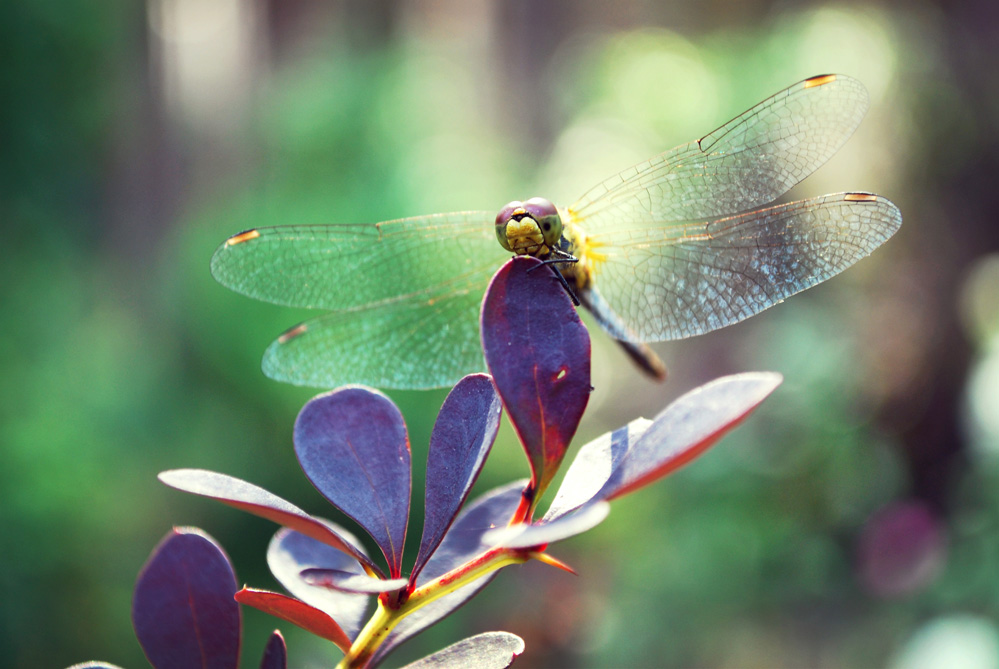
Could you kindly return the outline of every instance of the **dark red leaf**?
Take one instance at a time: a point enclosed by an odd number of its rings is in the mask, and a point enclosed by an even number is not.
[[[320,637],[333,642],[345,653],[349,650],[351,642],[336,622],[324,612],[297,599],[278,593],[245,587],[234,595],[238,603],[250,606],[300,627]]]
[[[638,439],[653,422],[644,418],[638,418],[612,432],[605,433],[594,440],[581,447],[568,469],[553,501],[543,520],[551,521],[579,508],[591,500],[598,499],[598,495],[624,456]]]
[[[335,506],[353,519],[373,537],[387,560],[391,577],[396,579],[401,575],[402,557],[408,519],[411,488],[411,454],[406,429],[401,413],[387,397],[376,391],[361,387],[345,387],[313,398],[303,408],[296,421],[294,431],[295,450],[302,468],[315,487]]]
[[[519,505],[521,492],[526,484],[526,480],[518,480],[493,489],[477,498],[460,513],[456,521],[446,534],[440,546],[427,563],[416,584],[421,586],[463,564],[492,547],[483,537],[489,531],[506,526]]]
[[[133,596],[132,617],[134,629],[147,658],[154,667],[237,667],[240,653],[241,615],[233,596],[237,589],[235,575],[226,554],[211,538],[195,528],[174,528],[157,546],[140,572]]]
[[[301,577],[301,571],[312,568],[329,568],[360,575],[365,573],[357,562],[342,552],[290,529],[283,528],[275,534],[268,547],[267,561],[272,573],[289,592],[302,601],[323,611],[335,619],[348,637],[354,639],[364,623],[370,600],[370,596],[339,592],[312,585]],[[359,546],[355,537],[341,527],[330,523],[341,537],[353,544]]]
[[[610,500],[636,490],[669,474],[695,459],[748,416],[784,379],[777,373],[758,372],[734,375],[717,379],[686,394],[674,402],[656,417],[647,431],[637,440],[616,469],[604,490],[605,499]]]
[[[609,440],[604,436],[583,447],[567,473],[547,518],[554,518],[582,505],[597,500],[610,500],[649,484],[671,473],[700,455],[754,410],[783,380],[777,373],[759,372],[734,375],[718,379],[687,393],[664,409],[636,439],[630,429],[616,431]]]
[[[588,401],[590,392],[590,338],[567,294],[551,271],[534,258],[517,257],[505,264],[492,279],[483,302],[481,321],[482,340],[486,361],[509,416],[523,444],[532,468],[532,481],[535,499],[541,496],[559,467]]]
[[[191,469],[179,469],[160,473],[158,478],[165,484],[179,490],[211,498],[298,531],[321,542],[345,552],[378,573],[382,572],[370,559],[353,544],[345,540],[334,531],[328,522],[311,516],[289,502],[259,487],[237,478],[205,470]]]
[[[511,665],[517,657],[524,651],[525,645],[522,638],[507,632],[488,632],[467,638],[431,655],[406,665],[402,669],[467,669],[472,666],[478,669],[503,669]]]
[[[501,403],[490,378],[482,373],[464,377],[448,395],[437,418],[430,441],[426,476],[425,521],[420,548],[410,579],[415,582],[426,561],[437,547],[456,516],[478,476],[495,439],[501,414]]]
[[[423,585],[461,565],[489,548],[483,541],[483,535],[490,530],[507,524],[519,505],[522,491],[526,481],[520,480],[489,491],[465,507],[445,536],[439,547],[426,564],[418,581],[418,585]],[[484,588],[498,572],[493,572],[486,576],[417,610],[403,619],[379,648],[374,657],[373,664],[381,662],[388,653],[405,641],[454,612]]]
[[[280,631],[276,629],[269,639],[263,655],[260,666],[261,669],[287,669],[287,649],[285,641]]]

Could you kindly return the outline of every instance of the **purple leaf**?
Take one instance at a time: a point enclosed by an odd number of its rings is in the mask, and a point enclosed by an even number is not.
[[[483,302],[481,321],[482,340],[486,361],[507,412],[522,442],[531,465],[534,499],[540,498],[558,469],[588,401],[590,392],[590,342],[588,334],[566,292],[549,269],[532,258],[516,257],[504,265],[492,279]]]
[[[446,534],[440,546],[427,563],[416,584],[421,586],[465,563],[492,547],[483,537],[490,530],[507,526],[518,506],[526,481],[518,480],[493,489],[479,497],[462,511],[454,524]]]
[[[440,546],[427,563],[418,581],[418,585],[422,585],[461,565],[489,548],[482,540],[483,535],[489,530],[506,525],[519,506],[522,492],[526,481],[521,480],[493,489],[466,506],[444,538]],[[408,639],[451,614],[474,596],[494,578],[497,572],[492,572],[486,576],[417,610],[404,618],[400,622],[374,655],[372,666],[376,665],[392,650]]]
[[[638,418],[612,432],[605,433],[596,439],[581,447],[571,464],[543,521],[549,522],[566,514],[582,506],[596,497],[627,451],[648,428],[653,422],[643,418]]]
[[[260,669],[287,669],[287,649],[285,641],[280,631],[276,629],[269,639],[261,660]]]
[[[194,469],[180,469],[160,473],[158,478],[165,484],[179,490],[218,500],[226,504],[296,530],[321,542],[345,552],[380,574],[381,570],[362,552],[353,544],[345,540],[324,521],[313,517],[289,502],[259,487],[237,478],[209,471]]]
[[[225,552],[209,537],[195,528],[173,528],[154,550],[139,574],[133,596],[132,617],[134,629],[147,658],[154,667],[237,667],[240,653],[241,615],[233,596],[237,589],[235,574]]]
[[[329,568],[356,574],[364,574],[363,570],[355,560],[338,550],[292,530],[281,528],[272,539],[267,549],[267,561],[273,575],[293,595],[304,602],[323,611],[335,619],[348,638],[354,639],[363,625],[370,600],[368,596],[338,592],[310,584],[301,577],[302,570],[316,567]],[[343,538],[360,549],[356,538],[344,529],[330,523]]]
[[[426,478],[425,521],[420,549],[409,580],[415,582],[426,561],[437,547],[466,499],[495,440],[501,413],[501,404],[490,378],[482,373],[464,377],[448,395],[437,418],[430,441]]]
[[[567,491],[563,496],[561,489],[548,516],[553,518],[581,505],[598,500],[611,500],[658,480],[699,456],[748,415],[783,381],[780,374],[766,372],[758,372],[727,376],[708,383],[684,395],[664,409],[638,438],[614,438],[609,445],[605,440],[599,439],[583,447],[572,466],[560,486]],[[580,502],[581,496],[572,492],[574,488],[596,492],[587,500]],[[567,502],[570,498],[575,507]]]
[[[528,548],[544,545],[571,537],[589,530],[603,522],[609,513],[610,505],[605,502],[596,502],[548,522],[544,521],[532,524],[524,523],[490,531],[483,537],[483,541],[490,544],[501,545],[508,548]]]
[[[638,489],[671,473],[699,456],[744,419],[781,384],[783,377],[778,373],[758,372],[727,376],[708,383],[684,395],[661,412],[625,456],[604,488],[604,498],[610,500]]]
[[[406,586],[409,582],[408,578],[382,579],[371,577],[365,574],[357,574],[333,569],[315,568],[310,568],[302,571],[300,575],[303,580],[313,586],[349,593],[362,594],[373,594],[396,591]]]
[[[351,642],[336,622],[324,612],[297,599],[278,593],[245,587],[235,594],[235,601],[243,605],[247,605],[291,623],[335,644],[345,653],[349,650]]]
[[[294,431],[295,450],[302,468],[315,487],[334,505],[354,520],[373,537],[387,560],[391,577],[396,579],[401,575],[402,555],[408,519],[411,488],[411,456],[406,428],[401,414],[392,401],[377,391],[360,387],[345,387],[316,397],[304,406],[296,421]]]
[[[525,644],[519,636],[506,632],[486,632],[460,641],[439,651],[407,665],[402,669],[466,669],[471,666],[480,669],[503,669],[511,665],[524,650]]]

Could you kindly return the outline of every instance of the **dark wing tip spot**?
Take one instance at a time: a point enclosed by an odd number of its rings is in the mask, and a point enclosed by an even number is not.
[[[302,323],[291,328],[280,335],[276,341],[280,344],[284,344],[306,332],[308,328],[306,323]]]
[[[821,86],[832,82],[837,79],[837,75],[833,74],[826,74],[824,75],[818,75],[805,80],[804,85],[805,88],[809,88]]]
[[[226,240],[226,246],[232,246],[252,240],[260,237],[260,232],[256,229],[251,229],[235,235]]]

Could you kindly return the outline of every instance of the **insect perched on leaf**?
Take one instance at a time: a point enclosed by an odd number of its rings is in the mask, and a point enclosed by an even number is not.
[[[491,275],[511,253],[532,255],[550,264],[569,291],[648,374],[664,379],[665,367],[644,342],[686,338],[736,323],[843,271],[886,241],[902,224],[899,209],[885,198],[865,192],[843,192],[782,204],[771,204],[828,160],[856,130],[869,104],[866,90],[857,80],[841,75],[823,75],[804,80],[774,95],[701,139],[660,154],[597,185],[571,206],[563,209],[540,197],[508,204],[497,216],[483,211],[428,215],[373,224],[311,225],[251,229],[229,238],[215,253],[210,267],[218,282],[244,295],[284,305],[329,311],[283,333],[266,351],[262,367],[269,377],[301,385],[329,387],[350,383],[413,389],[448,386],[468,373],[484,369],[478,333],[479,304]]]

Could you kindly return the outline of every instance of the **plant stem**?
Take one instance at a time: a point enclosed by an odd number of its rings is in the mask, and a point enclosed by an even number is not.
[[[491,572],[512,564],[524,563],[531,559],[529,550],[502,548],[490,549],[457,568],[410,592],[408,597],[402,600],[398,608],[390,608],[382,598],[378,598],[378,608],[356,638],[349,651],[338,665],[338,669],[354,669],[366,666],[381,644],[404,617]]]

